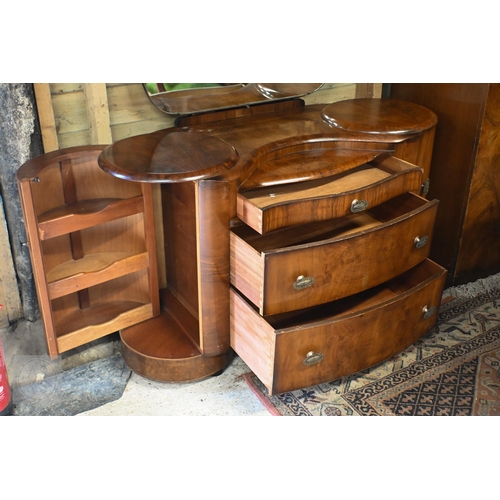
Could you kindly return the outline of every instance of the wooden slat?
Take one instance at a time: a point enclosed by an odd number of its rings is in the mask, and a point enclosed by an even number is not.
[[[50,85],[46,83],[35,83],[34,86],[35,97],[37,106],[43,144],[45,153],[59,149],[58,137],[51,96]]]
[[[373,83],[357,83],[356,86],[356,98],[373,98],[375,93],[375,84]]]
[[[59,352],[61,353],[69,350],[112,333],[144,321],[152,317],[152,309],[151,304],[146,304],[142,305],[129,302],[117,303],[110,304],[104,303],[92,307],[95,322],[89,323],[89,314],[88,309],[84,312],[79,310],[58,322],[57,327],[58,336],[57,341]]]
[[[7,327],[9,322],[22,317],[22,310],[17,281],[13,262],[11,254],[9,241],[2,202],[0,196],[0,290],[0,304],[4,305],[0,309],[0,328]]]
[[[163,218],[161,194],[161,189],[160,184],[154,184],[152,187],[153,205],[155,228],[156,251],[157,257],[158,281],[158,288],[161,289],[166,288],[167,284],[165,253],[165,243],[163,229]]]
[[[90,144],[111,144],[112,140],[107,93],[106,88],[106,84],[85,84],[83,85],[86,102],[86,108],[89,126]]]
[[[37,234],[37,218],[30,187],[30,181],[26,180],[18,183],[21,196],[21,202],[24,220],[30,249],[31,259],[35,282],[37,286],[38,301],[44,326],[48,352],[51,358],[55,359],[59,354],[53,319],[52,310],[45,278],[46,274],[43,261],[41,243]]]
[[[93,226],[99,224],[135,214],[143,211],[143,198],[141,196],[117,201],[115,200],[88,200],[79,203],[73,206],[65,207],[48,212],[39,217],[38,229],[40,239],[44,240],[82,230]],[[78,211],[73,207],[88,207],[87,209]]]
[[[152,190],[152,185],[147,183],[141,183],[144,200],[144,225],[145,237],[148,259],[148,271],[149,291],[150,299],[152,304],[153,316],[160,315],[159,290],[159,284],[156,249],[155,228],[154,206]]]
[[[51,271],[47,276],[49,294],[51,299],[53,299],[67,295],[77,291],[86,291],[87,288],[148,267],[149,263],[148,254],[144,253],[136,255],[128,255],[123,252],[111,252],[108,254],[98,254],[90,255],[76,261],[70,261],[67,266],[61,266]],[[52,276],[56,276],[59,272],[63,273],[66,271],[67,275],[53,280]],[[75,275],[69,275],[69,271],[73,268],[75,271]]]
[[[198,285],[200,318],[201,348],[203,354],[209,356],[218,355],[226,352],[230,346],[229,322],[227,316],[229,308],[229,267],[230,249],[228,228],[230,217],[230,187],[228,183],[208,180],[203,180],[197,184],[196,199],[196,206],[198,213],[196,218],[198,269]]]

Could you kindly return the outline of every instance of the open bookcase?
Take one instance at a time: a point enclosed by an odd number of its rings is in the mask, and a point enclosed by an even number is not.
[[[97,158],[105,146],[81,146],[51,152],[28,161],[17,171],[17,176],[39,304],[44,325],[49,355],[54,358],[63,352],[158,315],[160,311],[154,225],[153,199],[151,185],[124,181],[102,171],[97,162]]]

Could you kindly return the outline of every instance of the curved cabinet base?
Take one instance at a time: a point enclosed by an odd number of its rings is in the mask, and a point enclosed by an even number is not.
[[[195,344],[184,333],[166,310],[162,310],[161,315],[152,319],[122,330],[120,332],[123,356],[126,363],[132,371],[146,378],[163,382],[184,382],[201,380],[209,377],[225,369],[234,356],[234,352],[230,350],[217,356],[204,356]]]

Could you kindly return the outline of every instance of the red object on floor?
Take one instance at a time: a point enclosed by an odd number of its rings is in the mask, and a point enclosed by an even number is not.
[[[5,362],[4,357],[2,343],[0,338],[0,415],[12,415],[12,407],[11,394]],[[4,307],[0,303],[0,309]]]

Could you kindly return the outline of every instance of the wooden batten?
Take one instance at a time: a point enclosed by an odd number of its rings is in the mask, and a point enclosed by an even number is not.
[[[43,145],[45,153],[51,152],[59,149],[59,143],[51,95],[50,84],[46,83],[38,83],[34,84],[34,89],[38,112],[39,121],[41,130]]]
[[[356,84],[356,98],[371,98],[376,97],[376,94],[378,90],[376,87],[376,84],[372,83],[360,83]]]
[[[112,142],[108,101],[106,88],[106,84],[83,84],[89,128],[90,144],[111,144]]]
[[[0,293],[0,328],[4,328],[8,326],[10,322],[22,317],[22,309],[18,286],[13,262],[10,253],[10,245],[2,202],[0,197]]]

